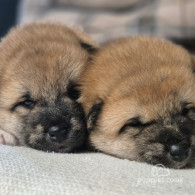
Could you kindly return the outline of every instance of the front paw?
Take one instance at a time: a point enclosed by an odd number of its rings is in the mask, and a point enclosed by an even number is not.
[[[3,135],[1,133],[0,136],[0,144],[5,145],[6,145],[6,143]]]
[[[13,146],[19,145],[18,141],[15,136],[9,133],[2,130],[0,130],[0,144],[4,145],[8,145]]]

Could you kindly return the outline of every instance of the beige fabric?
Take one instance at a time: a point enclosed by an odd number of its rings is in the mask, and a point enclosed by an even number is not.
[[[160,168],[153,166],[136,162],[132,162],[115,158],[107,155],[95,153],[71,154],[62,154],[46,153],[30,149],[29,148],[4,146],[0,145],[0,195],[17,195],[22,194],[26,195],[31,194],[42,195],[40,194],[57,195],[69,194],[72,195],[114,195],[139,194],[158,195],[162,194],[164,195],[175,194],[180,195],[194,194],[195,190],[195,169],[187,170],[172,170]]]

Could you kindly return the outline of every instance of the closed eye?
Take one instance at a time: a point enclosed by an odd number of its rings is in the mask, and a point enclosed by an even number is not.
[[[131,119],[129,123],[126,124],[120,129],[119,134],[123,133],[126,129],[130,127],[140,129],[140,128],[143,129],[155,123],[155,121],[151,121],[146,123],[142,123],[139,119],[140,118],[134,118],[132,119]]]
[[[68,97],[73,100],[77,100],[80,96],[81,94],[80,90],[76,89],[80,86],[77,84],[70,83],[68,86]]]
[[[29,95],[26,95],[24,96],[20,99],[24,99],[16,103],[12,106],[11,111],[13,111],[18,107],[20,106],[25,108],[31,110],[35,107],[36,102],[35,101],[31,99]]]
[[[190,103],[185,103],[182,110],[181,115],[188,118],[192,120],[195,120],[195,107],[190,106]]]
[[[191,107],[193,108],[185,108],[182,110],[182,114],[183,116],[187,116],[190,112],[194,112],[195,114],[195,108]]]

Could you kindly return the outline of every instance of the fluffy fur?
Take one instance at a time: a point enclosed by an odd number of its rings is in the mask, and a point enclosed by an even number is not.
[[[80,95],[78,88],[80,76],[86,66],[90,60],[91,53],[96,46],[95,42],[85,33],[77,29],[67,27],[63,25],[49,22],[44,22],[40,23],[33,23],[18,27],[14,29],[4,38],[0,44],[0,137],[0,143],[12,145],[22,145],[46,151],[65,152],[70,152],[82,146],[85,140],[86,134],[86,128],[82,106],[76,101]]]
[[[193,156],[193,143],[192,138],[194,133],[195,123],[195,79],[192,71],[193,61],[191,55],[184,49],[165,40],[154,38],[138,37],[132,38],[123,38],[104,45],[95,55],[92,64],[84,71],[82,82],[82,95],[80,99],[88,116],[89,144],[97,150],[122,158],[155,164],[161,163],[168,167],[176,168],[180,168],[189,164]],[[182,160],[174,160],[170,154],[171,147],[173,148],[178,145],[184,147],[186,157]]]

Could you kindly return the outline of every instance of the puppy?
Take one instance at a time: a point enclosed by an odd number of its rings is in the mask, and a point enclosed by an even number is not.
[[[96,46],[95,42],[87,35],[83,32],[77,29],[72,29],[60,24],[56,24],[49,22],[44,22],[40,23],[33,23],[18,27],[14,29],[4,38],[0,44],[0,143],[11,145],[22,145],[45,151],[64,152],[70,152],[82,146],[86,137],[86,127],[84,113],[82,106],[77,101],[80,95],[78,88],[80,76],[90,59],[91,53]]]
[[[194,155],[192,151],[193,144],[192,139],[195,127],[195,79],[192,70],[192,58],[189,53],[180,47],[173,44],[167,41],[155,38],[139,37],[119,39],[105,45],[94,55],[93,62],[85,71],[82,77],[82,95],[79,100],[83,104],[86,114],[88,114],[89,145],[100,151],[122,158],[154,164],[163,164],[168,167],[177,168],[181,168],[188,165]]]

